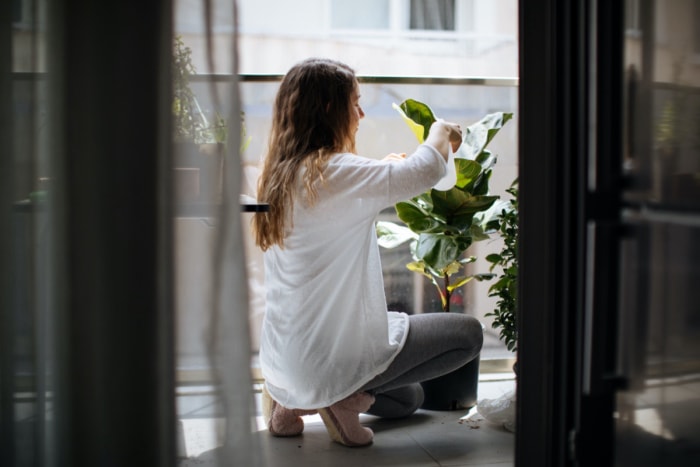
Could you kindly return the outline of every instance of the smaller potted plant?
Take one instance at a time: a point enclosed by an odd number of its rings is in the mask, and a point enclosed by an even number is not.
[[[449,312],[453,292],[472,280],[488,280],[496,276],[492,273],[465,274],[465,266],[477,260],[474,256],[464,256],[467,249],[475,242],[490,238],[489,234],[497,231],[499,227],[498,220],[487,215],[499,197],[489,194],[489,181],[496,158],[486,147],[498,132],[512,117],[511,113],[498,112],[489,114],[465,129],[462,144],[454,156],[454,185],[445,189],[434,188],[411,199],[397,203],[395,207],[398,216],[405,226],[389,222],[377,222],[377,229],[380,246],[392,248],[410,240],[412,260],[407,264],[407,268],[428,278],[435,287],[440,298],[443,311]],[[441,410],[470,408],[475,405],[478,380],[479,362],[478,358],[462,368],[445,376],[422,383],[426,397],[423,408]],[[396,108],[413,131],[419,142],[423,142],[436,118],[432,110],[425,104],[409,98]]]
[[[173,89],[172,111],[174,119],[174,136],[176,142],[189,142],[197,144],[225,143],[227,134],[225,120],[218,112],[213,118],[213,122],[209,121],[190,85],[190,77],[197,73],[192,60],[192,50],[184,44],[181,36],[175,36],[173,43],[173,54],[172,67]]]
[[[207,204],[217,201],[220,195],[225,151],[223,147],[227,138],[227,122],[218,112],[208,118],[191,88],[190,79],[196,72],[192,59],[192,50],[184,44],[181,36],[175,36],[173,43],[172,70],[173,87],[172,106],[174,143],[175,179],[178,201],[190,204]]]
[[[517,324],[518,258],[518,182],[517,178],[506,191],[512,196],[507,205],[502,207],[498,214],[499,222],[499,233],[503,240],[503,246],[500,252],[487,255],[486,260],[491,263],[490,272],[499,267],[500,271],[496,281],[489,288],[489,296],[497,298],[496,308],[491,312],[484,315],[493,317],[492,327],[496,329],[500,328],[499,337],[510,351],[517,352]],[[513,366],[515,371],[517,366]]]
[[[498,298],[495,309],[485,315],[493,317],[492,327],[500,330],[499,337],[510,351],[516,352],[518,336],[517,325],[518,261],[518,181],[516,178],[507,191],[512,197],[505,205],[499,206],[498,216],[499,220],[499,233],[503,240],[503,246],[499,253],[493,253],[486,256],[486,260],[491,263],[490,272],[496,269],[500,271],[496,281],[489,288],[489,296]],[[477,410],[483,417],[491,422],[502,425],[511,432],[515,432],[515,389],[504,393],[494,399],[483,399],[478,401]],[[517,377],[517,359],[512,367]]]

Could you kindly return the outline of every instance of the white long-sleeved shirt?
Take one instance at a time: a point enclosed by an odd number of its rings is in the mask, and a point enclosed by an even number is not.
[[[436,149],[424,143],[405,161],[381,161],[346,153],[337,154],[330,159],[324,172],[325,183],[319,187],[317,202],[310,208],[304,201],[303,189],[300,183],[293,211],[293,220],[283,248],[275,246],[265,251],[266,310],[261,332],[260,361],[267,388],[274,399],[287,408],[315,409],[328,406],[352,394],[387,368],[402,348],[408,333],[408,317],[405,313],[387,312],[380,259],[375,228],[376,217],[382,209],[421,193],[433,186],[446,172],[446,162]]]

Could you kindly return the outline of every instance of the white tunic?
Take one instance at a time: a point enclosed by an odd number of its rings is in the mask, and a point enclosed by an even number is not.
[[[310,208],[303,202],[304,194],[299,190],[293,213],[293,223],[282,250],[277,245],[265,251],[266,310],[261,334],[260,361],[267,388],[274,399],[287,408],[315,409],[328,406],[352,394],[388,367],[403,346],[408,332],[408,317],[405,313],[387,312],[382,273],[375,229],[375,218],[382,209],[421,193],[433,186],[446,172],[446,162],[434,147],[423,144],[405,161],[380,161],[347,153],[337,154],[330,159],[324,172],[325,184],[319,187],[316,204]]]

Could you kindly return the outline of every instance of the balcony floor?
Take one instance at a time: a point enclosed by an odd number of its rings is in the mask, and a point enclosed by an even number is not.
[[[513,467],[514,434],[497,425],[487,421],[474,409],[467,412],[453,411],[444,412],[420,410],[408,419],[390,421],[367,415],[360,416],[362,423],[373,429],[376,435],[372,446],[361,448],[347,448],[331,441],[318,415],[304,417],[306,427],[303,436],[291,438],[277,438],[270,436],[265,429],[260,414],[260,397],[258,393],[258,435],[265,466],[305,467],[396,466],[406,467],[417,466],[472,466]],[[211,398],[194,395],[190,396],[181,394],[178,398],[181,420],[181,442],[179,467],[215,465],[213,459],[217,443],[216,429],[223,422],[216,415]],[[495,399],[516,387],[512,374],[490,374],[482,377],[479,387],[479,399]]]

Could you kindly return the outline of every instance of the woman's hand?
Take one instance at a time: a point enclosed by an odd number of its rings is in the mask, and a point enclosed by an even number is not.
[[[460,125],[454,123],[446,122],[442,122],[448,125],[450,131],[449,138],[453,153],[457,151],[461,145],[463,138],[462,131]]]
[[[406,153],[391,153],[389,154],[383,158],[383,160],[388,161],[401,161],[405,160],[406,156]]]
[[[447,161],[449,153],[450,146],[454,153],[458,150],[462,142],[462,131],[460,125],[440,119],[438,119],[431,125],[428,137],[425,142],[436,148],[443,156]]]

